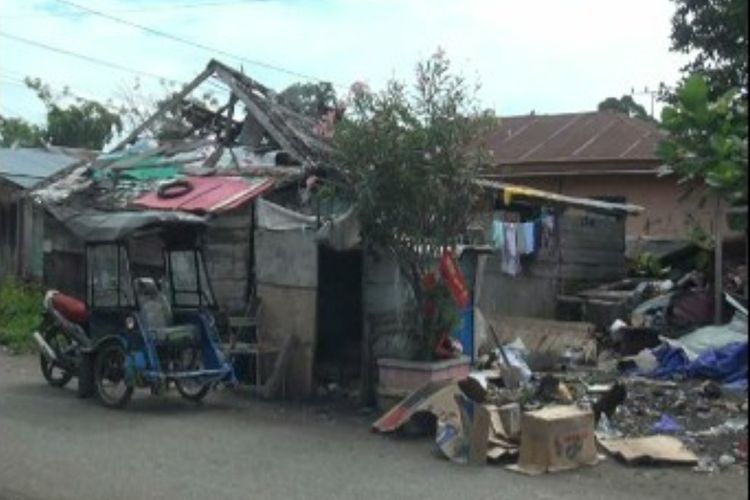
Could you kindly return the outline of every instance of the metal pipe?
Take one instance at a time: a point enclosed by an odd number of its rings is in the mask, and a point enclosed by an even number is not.
[[[57,362],[58,360],[56,355],[54,351],[48,343],[44,339],[38,331],[33,332],[33,339],[35,340],[44,356],[51,362]]]

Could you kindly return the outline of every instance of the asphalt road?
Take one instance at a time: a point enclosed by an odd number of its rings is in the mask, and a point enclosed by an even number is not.
[[[188,404],[173,396],[158,398],[140,393],[125,411],[106,410],[94,401],[76,399],[73,388],[58,390],[45,385],[34,358],[8,356],[0,352],[0,499],[108,499],[344,499],[488,499],[612,500],[645,498],[730,500],[749,497],[745,476],[738,472],[709,476],[683,469],[661,468],[629,468],[608,460],[594,467],[542,477],[525,477],[496,466],[476,467],[454,465],[432,454],[430,439],[402,439],[371,434],[368,430],[369,417],[326,412],[317,407],[258,402],[240,392],[212,393],[202,405]]]

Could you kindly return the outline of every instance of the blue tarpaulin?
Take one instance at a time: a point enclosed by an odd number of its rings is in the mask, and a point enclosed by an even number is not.
[[[707,350],[691,361],[683,349],[668,344],[664,344],[652,350],[659,364],[658,368],[647,375],[656,378],[670,378],[675,375],[681,375],[689,377],[714,379],[738,389],[747,389],[748,361],[748,342],[732,342],[719,348]]]

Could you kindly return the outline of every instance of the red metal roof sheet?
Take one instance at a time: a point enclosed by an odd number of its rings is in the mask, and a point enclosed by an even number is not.
[[[209,177],[187,177],[183,179],[189,181],[193,189],[181,196],[170,198],[160,198],[157,192],[150,192],[134,200],[134,204],[143,207],[161,210],[179,210],[197,213],[213,213],[225,211],[238,207],[262,195],[274,186],[274,180],[262,177],[248,179],[241,177],[213,176]]]

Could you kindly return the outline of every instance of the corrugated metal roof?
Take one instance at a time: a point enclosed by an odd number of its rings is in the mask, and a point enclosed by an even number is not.
[[[39,182],[67,167],[79,161],[78,157],[55,151],[38,148],[0,148],[0,176],[24,188],[30,188]]]
[[[493,163],[498,166],[524,164],[565,163],[575,163],[597,161],[610,161],[637,160],[658,161],[656,149],[664,134],[657,125],[617,113],[604,111],[596,112],[549,115],[527,115],[501,118],[499,127],[489,136],[488,145],[493,154]]]
[[[161,210],[179,210],[197,213],[215,213],[232,209],[256,198],[274,187],[274,180],[262,177],[249,179],[237,177],[213,176],[211,177],[189,177],[183,178],[192,185],[192,189],[184,195],[171,198],[162,198],[155,192],[150,192],[134,200],[133,204],[142,207]]]

